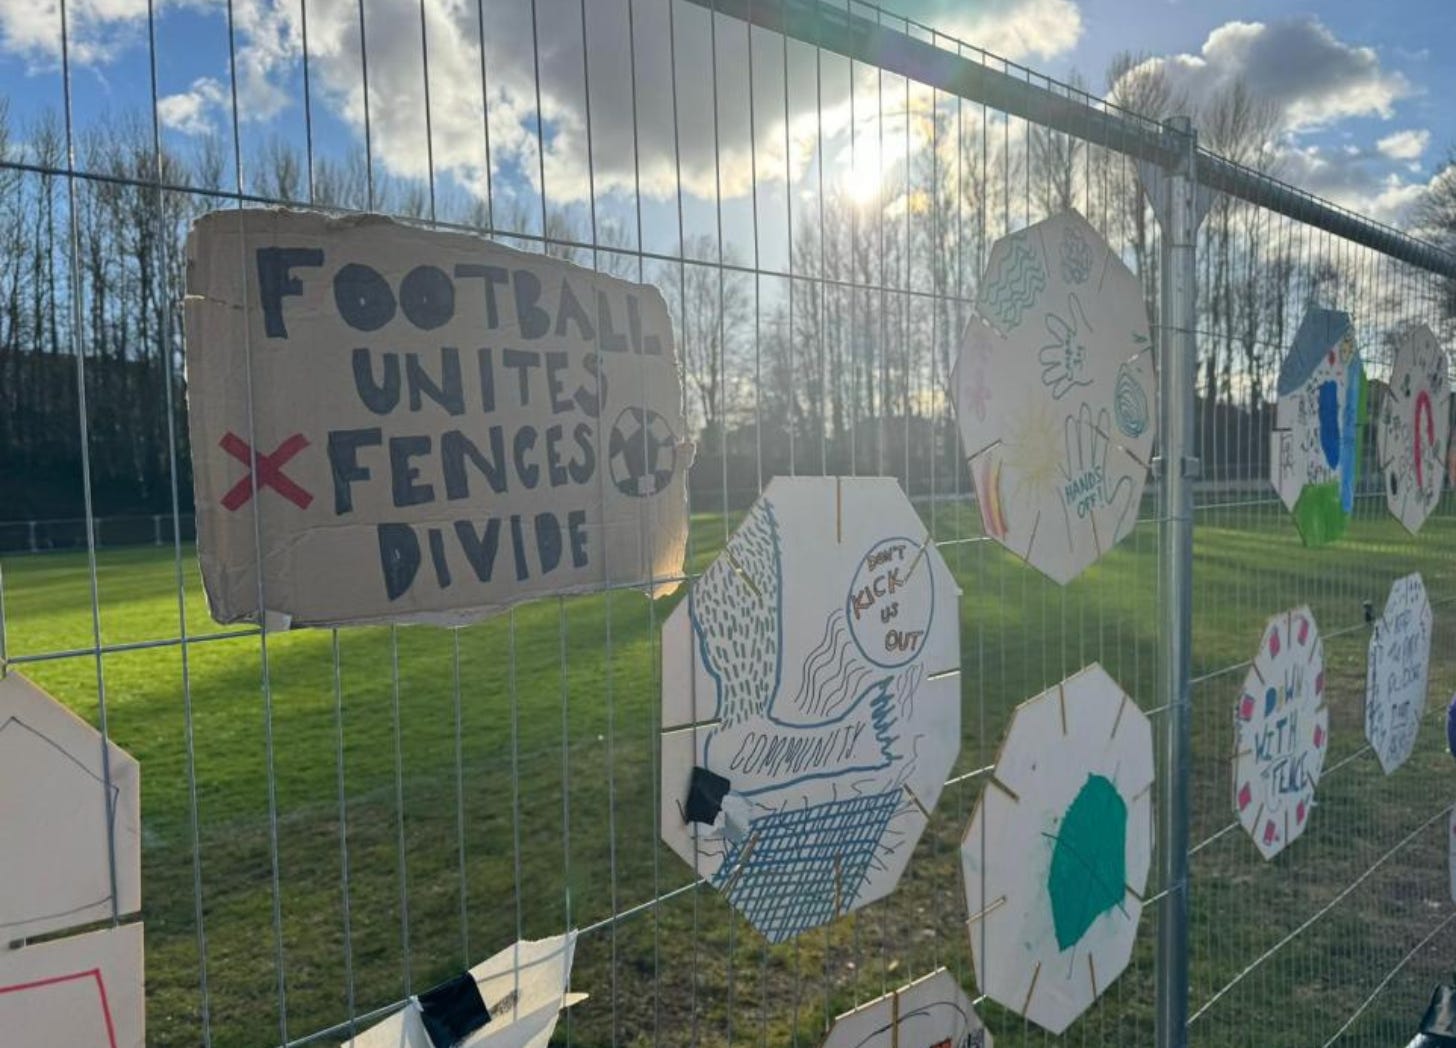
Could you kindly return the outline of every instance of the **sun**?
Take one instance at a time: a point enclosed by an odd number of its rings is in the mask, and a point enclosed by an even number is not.
[[[844,189],[852,201],[858,205],[866,205],[874,202],[878,199],[881,187],[881,172],[879,164],[870,158],[861,158],[846,168],[841,180]]]

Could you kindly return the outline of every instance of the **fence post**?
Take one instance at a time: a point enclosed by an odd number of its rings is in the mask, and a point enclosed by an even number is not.
[[[1190,121],[1182,116],[1166,122],[1168,138],[1177,145],[1175,162],[1165,168],[1143,163],[1141,176],[1161,228],[1160,389],[1160,450],[1159,601],[1164,627],[1158,701],[1167,705],[1162,737],[1157,811],[1159,870],[1163,894],[1159,904],[1156,968],[1156,1048],[1186,1048],[1189,987],[1188,922],[1189,789],[1191,750],[1191,664],[1193,513],[1193,482],[1199,472],[1195,441],[1196,321],[1196,233],[1204,208],[1196,177],[1197,140]]]

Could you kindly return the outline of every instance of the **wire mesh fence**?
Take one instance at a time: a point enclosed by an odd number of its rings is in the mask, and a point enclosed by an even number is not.
[[[1139,277],[1159,333],[1161,234],[1140,171],[1172,100],[1128,69],[1117,94],[1140,117],[869,5],[777,0],[493,0],[475,5],[311,1],[290,9],[241,4],[188,43],[222,75],[194,83],[172,70],[179,42],[148,20],[148,102],[133,113],[105,113],[72,60],[97,39],[87,13],[57,9],[60,67],[0,114],[0,354],[6,499],[25,520],[74,506],[80,551],[33,558],[33,527],[1,548],[0,653],[142,760],[149,1044],[339,1044],[384,1010],[515,940],[583,929],[572,984],[592,997],[564,1014],[555,1039],[574,1045],[817,1045],[833,1016],[944,964],[973,988],[957,848],[1015,705],[1097,660],[1167,734],[1175,702],[1160,674],[1176,618],[1160,599],[1164,481],[1150,481],[1132,536],[1067,588],[1048,582],[985,537],[958,441],[949,376],[992,243],[1052,212],[1079,209]],[[187,223],[208,210],[255,205],[386,212],[409,222],[470,231],[660,287],[672,313],[697,457],[689,481],[692,526],[684,580],[703,570],[774,475],[893,475],[910,496],[962,588],[962,754],[895,895],[789,943],[771,947],[659,841],[660,626],[675,603],[621,591],[535,603],[475,625],[270,633],[211,621],[194,560],[180,308]],[[1350,535],[1328,550],[1305,550],[1268,482],[1276,372],[1308,304],[1349,311],[1372,379],[1388,377],[1393,335],[1418,320],[1444,332],[1436,273],[1288,217],[1292,191],[1248,168],[1216,168],[1238,195],[1211,194],[1197,247],[1194,529],[1187,1026],[1159,1042],[1222,1045],[1403,1044],[1452,945],[1442,738],[1434,701],[1409,765],[1386,778],[1364,740],[1362,702],[1369,623],[1395,577],[1420,570],[1436,612],[1430,692],[1456,688],[1449,609],[1456,541],[1449,493],[1417,538],[1390,517],[1369,446]],[[1307,602],[1324,638],[1332,743],[1307,833],[1275,861],[1263,861],[1238,824],[1232,799],[1233,710],[1268,617]],[[1153,1044],[1159,983],[1153,944],[1173,886],[1154,877],[1131,966],[1066,1036],[1082,1044]],[[999,1045],[1051,1043],[1052,1036],[986,999],[976,1002]],[[107,519],[142,507],[150,526],[113,544]],[[1006,100],[1015,81],[1043,108],[1039,124]],[[255,114],[260,62],[275,104]],[[210,107],[188,126],[174,98]],[[264,12],[277,54],[255,44]]]

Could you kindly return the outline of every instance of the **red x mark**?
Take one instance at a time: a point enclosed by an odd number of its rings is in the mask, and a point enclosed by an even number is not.
[[[282,472],[282,466],[310,443],[300,432],[288,437],[272,454],[257,453],[256,468],[259,488],[271,487],[300,508],[305,509],[311,504],[314,496]],[[234,512],[249,501],[254,492],[253,473],[251,472],[233,486],[221,499],[222,506]],[[218,443],[228,454],[251,468],[253,464],[253,450],[250,445],[229,431]]]

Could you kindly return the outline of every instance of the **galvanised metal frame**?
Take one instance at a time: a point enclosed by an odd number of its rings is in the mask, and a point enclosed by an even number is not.
[[[1162,125],[981,51],[979,61],[941,46],[933,29],[925,40],[819,0],[690,0],[713,11],[908,78],[952,95],[1121,153],[1140,162],[1143,181],[1163,234],[1161,253],[1160,453],[1157,465],[1161,480],[1159,605],[1167,621],[1159,678],[1167,715],[1159,752],[1158,825],[1159,872],[1164,889],[1159,899],[1156,976],[1156,1043],[1159,1048],[1187,1048],[1189,1011],[1188,880],[1191,737],[1193,481],[1199,471],[1194,442],[1196,377],[1196,234],[1211,191],[1218,191],[1444,277],[1456,278],[1456,255],[1198,148],[1190,120],[1181,117]]]

